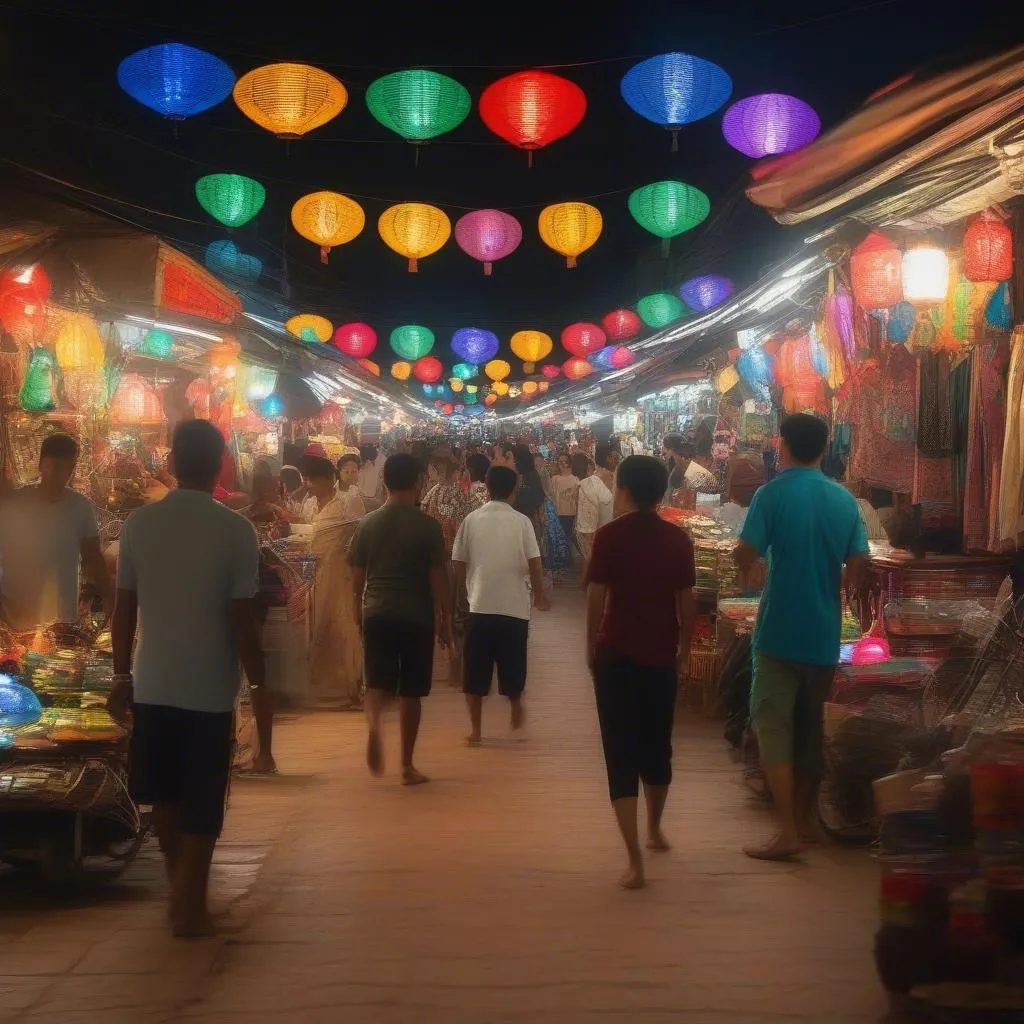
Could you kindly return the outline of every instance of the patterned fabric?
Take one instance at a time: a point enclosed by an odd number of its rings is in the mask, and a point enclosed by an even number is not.
[[[1011,342],[1010,365],[1006,395],[1006,409],[1002,465],[999,492],[999,544],[1013,544],[1016,538],[1020,513],[1020,489],[1024,467],[1024,446],[1022,442],[1022,429],[1021,404],[1024,397],[1024,327],[1017,327],[1013,333]]]
[[[440,523],[447,553],[450,558],[456,535],[464,519],[474,508],[458,481],[450,483],[439,483],[432,487],[423,498],[420,506],[422,511]]]
[[[472,511],[485,505],[490,499],[485,482],[478,481],[471,484],[469,488],[468,495]]]
[[[571,568],[572,561],[569,543],[557,514],[554,503],[549,497],[544,503],[542,510],[543,528],[543,542],[544,565],[547,570],[557,572],[563,572]]]

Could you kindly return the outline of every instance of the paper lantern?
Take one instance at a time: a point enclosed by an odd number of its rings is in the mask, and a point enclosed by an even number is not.
[[[821,126],[820,118],[808,104],[793,96],[777,93],[766,93],[748,97],[735,103],[728,108],[723,118],[722,129],[724,137],[730,146],[747,156],[755,159],[792,152],[808,145],[820,134]]]
[[[578,256],[593,246],[600,236],[603,224],[602,215],[596,207],[580,202],[566,202],[548,206],[541,211],[538,223],[539,232],[542,240],[548,247],[566,257],[566,266],[572,268],[576,266]]]
[[[258,257],[241,252],[231,240],[219,240],[208,244],[205,253],[205,263],[208,269],[216,274],[239,279],[247,282],[257,280],[262,273],[263,263]]]
[[[652,183],[637,189],[630,194],[627,205],[632,216],[640,226],[662,240],[662,254],[668,256],[670,239],[695,228],[706,219],[710,211],[710,201],[706,194],[691,185],[682,182],[667,180]]]
[[[54,357],[50,351],[41,347],[36,347],[31,350],[24,378],[19,393],[19,403],[22,409],[28,412],[50,412],[56,407],[54,379],[55,375],[55,364]]]
[[[227,227],[240,227],[254,218],[263,207],[266,197],[265,188],[257,181],[242,175],[227,173],[206,175],[197,181],[195,190],[198,202],[209,215]]]
[[[721,304],[731,295],[734,290],[733,282],[726,278],[716,275],[703,275],[691,279],[683,283],[679,288],[679,294],[687,307],[698,312],[705,312]]]
[[[576,381],[580,380],[593,373],[593,365],[586,359],[578,357],[572,357],[563,364],[562,371],[569,380]]]
[[[166,360],[172,358],[174,347],[174,338],[167,332],[153,329],[148,331],[138,350],[140,354],[154,358]]]
[[[210,419],[211,386],[209,379],[205,377],[198,377],[189,383],[186,389],[186,400],[192,408],[196,418]]]
[[[550,336],[543,332],[535,330],[522,330],[514,333],[510,340],[510,346],[513,353],[524,362],[524,372],[532,374],[535,363],[549,356],[553,348],[553,342]]]
[[[475,394],[479,391],[479,386],[475,384],[465,384],[465,392],[468,394]]]
[[[436,252],[446,243],[451,233],[450,221],[445,213],[436,207],[421,203],[403,203],[391,207],[384,211],[378,222],[379,235],[389,247],[407,259],[409,272],[417,272],[419,260]]]
[[[590,358],[591,363],[595,370],[608,371],[612,370],[611,357],[614,350],[614,346],[607,346],[594,353]]]
[[[854,665],[871,665],[878,664],[888,661],[891,657],[889,643],[884,635],[866,634],[851,645],[852,649],[850,659],[850,663]]]
[[[353,200],[339,193],[328,191],[322,191],[304,195],[292,207],[291,222],[298,234],[320,247],[321,263],[326,264],[331,248],[351,242],[361,233],[365,225],[365,215],[361,206]]]
[[[193,116],[221,103],[230,95],[235,82],[235,75],[229,66],[214,55],[181,43],[172,42],[152,46],[135,52],[120,62],[117,72],[118,85],[130,96],[141,104],[172,120],[180,120]]]
[[[625,102],[639,115],[672,131],[674,152],[678,147],[677,133],[680,127],[711,115],[727,101],[732,91],[732,80],[721,67],[704,59],[680,52],[673,52],[648,58],[629,69],[623,77],[620,88]]]
[[[376,377],[380,377],[380,366],[373,361],[367,358],[360,358],[358,361],[359,365],[369,372],[372,375]]]
[[[479,367],[471,363],[461,362],[456,364],[452,368],[452,373],[455,378],[465,381],[471,380],[479,375]]]
[[[451,347],[454,353],[467,363],[478,365],[483,364],[494,358],[498,351],[500,346],[499,338],[492,332],[484,329],[473,327],[457,329],[451,338]]]
[[[274,393],[269,395],[260,402],[259,409],[261,415],[269,419],[274,419],[284,417],[284,399],[278,394]]]
[[[1010,279],[1013,271],[1013,239],[1011,230],[998,215],[990,211],[984,211],[969,224],[963,238],[963,274],[969,281],[977,283],[997,283]]]
[[[907,250],[904,254],[902,264],[902,277],[904,297],[907,301],[922,305],[938,304],[944,300],[949,286],[949,262],[946,252],[937,246],[921,245]]]
[[[561,374],[561,370],[559,366],[553,364],[549,364],[541,367],[541,373],[550,380],[554,380]]]
[[[522,383],[522,392],[524,396],[528,396],[536,394],[538,390],[538,385],[536,381],[527,380]]]
[[[207,352],[207,357],[212,368],[220,372],[229,371],[236,365],[241,348],[238,342],[231,338],[227,338],[212,346]]]
[[[472,106],[470,94],[462,85],[450,77],[428,69],[408,69],[389,74],[372,82],[365,93],[367,106],[374,118],[385,127],[411,142],[423,142],[453,130],[465,120]]]
[[[339,80],[322,70],[308,65],[293,63],[277,63],[259,67],[242,76],[235,85],[233,95],[236,104],[244,115],[279,138],[287,140],[297,139],[328,122],[341,113],[348,101],[348,92]]]
[[[731,365],[726,367],[717,374],[714,382],[716,391],[720,394],[724,395],[739,383],[739,375],[736,367]]]
[[[411,364],[406,361],[400,361],[393,364],[391,368],[391,374],[394,379],[402,381],[408,380],[411,374],[412,370]]]
[[[43,708],[35,692],[31,689],[18,683],[12,676],[4,674],[0,676],[0,728],[11,730],[37,722],[42,717]]]
[[[460,377],[453,377],[449,379],[449,385],[451,390],[456,393],[462,392],[465,387],[465,383]]]
[[[430,356],[425,356],[416,360],[412,366],[412,372],[419,381],[426,383],[433,383],[440,380],[444,370],[443,364],[436,357]]]
[[[561,344],[572,355],[584,358],[602,348],[606,342],[606,337],[603,331],[598,325],[584,322],[579,322],[567,326],[561,333]]]
[[[95,320],[86,313],[70,313],[62,322],[55,339],[55,352],[57,365],[63,370],[80,369],[92,369],[102,366],[104,361],[104,346]]]
[[[272,395],[276,387],[278,379],[278,370],[262,366],[252,365],[245,368],[246,372],[243,387],[245,398],[250,401],[260,402]]]
[[[873,310],[894,306],[901,301],[903,296],[902,277],[902,254],[896,245],[882,233],[873,231],[854,249],[850,261],[851,281],[854,298],[864,309]]]
[[[547,392],[550,386],[550,380],[542,380],[538,382],[539,388],[540,393],[542,394]]]
[[[917,317],[917,310],[911,302],[900,302],[889,310],[887,326],[887,340],[893,343],[905,344],[912,333]]]
[[[742,351],[735,365],[740,378],[750,390],[754,399],[763,402],[770,401],[771,395],[770,389],[773,381],[773,373],[772,360],[762,347],[753,347]]]
[[[371,326],[362,322],[353,322],[339,326],[334,333],[333,340],[333,345],[345,354],[357,359],[363,359],[369,356],[377,346],[377,334]]]
[[[607,314],[602,318],[601,325],[608,339],[615,342],[627,340],[636,336],[642,328],[643,324],[639,316],[630,309],[618,309]]]
[[[493,406],[497,401],[499,397],[495,394],[492,393],[485,396],[484,401],[485,406]]]
[[[508,396],[510,385],[502,380],[494,380],[491,386],[491,392],[500,397]]]
[[[681,299],[668,292],[657,292],[642,297],[637,304],[637,312],[645,324],[654,329],[659,329],[686,315],[687,309]]]
[[[509,255],[517,249],[522,240],[522,227],[516,219],[502,210],[484,209],[470,212],[461,217],[455,224],[455,239],[460,248],[474,259],[483,262],[484,275],[489,276],[492,271],[492,263]]]
[[[443,405],[441,410],[442,414],[448,416],[452,415],[454,411],[454,406],[449,403]]]
[[[0,325],[20,344],[30,344],[42,335],[46,328],[46,306],[51,294],[51,286],[49,278],[42,266],[37,263],[12,268],[0,275]]]
[[[110,422],[120,425],[150,425],[162,423],[164,419],[164,412],[157,392],[143,377],[135,373],[126,373],[122,377],[111,400],[110,409]]]
[[[492,382],[500,382],[511,373],[511,367],[509,363],[500,359],[493,359],[484,366],[484,373]]]
[[[403,359],[413,362],[428,354],[433,347],[435,339],[433,332],[425,326],[410,324],[397,327],[390,334],[390,345],[393,351]]]
[[[295,337],[306,343],[325,343],[331,339],[334,329],[330,321],[323,317],[312,314],[300,314],[290,318],[285,324],[286,330]]]
[[[486,88],[479,99],[480,117],[491,131],[513,145],[529,152],[529,161],[532,166],[532,152],[566,135],[578,126],[586,111],[586,96],[578,85],[562,77],[543,70],[533,69],[514,73],[496,81]]]
[[[610,353],[607,358],[611,369],[615,370],[624,369],[636,362],[636,355],[634,351],[626,346],[619,345],[606,350]]]

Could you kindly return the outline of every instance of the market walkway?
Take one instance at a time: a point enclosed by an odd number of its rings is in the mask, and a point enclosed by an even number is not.
[[[220,878],[243,888],[266,856],[261,879],[233,916],[248,925],[221,941],[177,943],[165,936],[155,901],[137,910],[123,895],[135,886],[160,891],[154,876],[132,880],[96,904],[31,918],[31,908],[16,912],[17,929],[0,924],[0,1019],[32,1024],[248,1023],[254,1020],[391,1024],[465,1024],[617,1021],[644,1024],[874,1023],[884,1019],[885,1001],[874,977],[871,948],[877,913],[875,876],[865,853],[824,847],[799,866],[755,864],[739,855],[739,844],[768,827],[764,812],[751,808],[712,722],[688,718],[678,731],[678,774],[665,823],[676,850],[649,861],[650,887],[634,894],[616,888],[622,857],[607,804],[588,679],[580,664],[581,600],[576,592],[560,591],[556,610],[537,619],[531,653],[530,724],[526,740],[514,743],[506,733],[503,706],[490,702],[484,728],[493,738],[480,750],[467,750],[461,699],[441,682],[426,710],[420,762],[435,781],[413,791],[399,786],[394,775],[394,728],[389,736],[390,777],[372,781],[363,766],[363,722],[351,716],[314,715],[282,728],[279,762],[316,777],[237,787]]]

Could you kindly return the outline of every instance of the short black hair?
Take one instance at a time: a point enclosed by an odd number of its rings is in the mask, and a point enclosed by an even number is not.
[[[472,483],[486,480],[491,464],[487,456],[481,453],[473,453],[467,457],[467,466]]]
[[[330,460],[325,457],[307,454],[301,457],[298,468],[303,477],[315,479],[336,479],[336,470]]]
[[[581,452],[577,452],[570,457],[570,464],[573,475],[582,480],[587,476],[590,467],[591,461],[588,456]]]
[[[384,484],[389,491],[396,492],[408,492],[414,489],[424,472],[423,465],[417,457],[411,454],[403,453],[397,453],[388,457],[384,464],[383,473]]]
[[[535,472],[535,468],[534,457],[528,446],[524,444],[518,444],[513,447],[513,452],[517,473],[524,474]]]
[[[488,471],[486,477],[486,486],[492,499],[502,501],[509,499],[514,492],[518,481],[516,472],[505,466],[492,466]]]
[[[40,459],[47,458],[76,461],[80,453],[80,448],[76,439],[68,434],[60,432],[46,436],[41,445],[39,455]]]
[[[652,510],[663,500],[668,486],[668,471],[664,463],[652,456],[634,455],[626,458],[618,467],[616,482],[618,488],[626,491],[639,509],[647,511]]]
[[[354,462],[358,469],[361,465],[361,460],[359,455],[352,453],[348,453],[341,456],[337,462],[337,469],[339,473],[344,465],[350,462]]]
[[[374,462],[378,456],[378,450],[374,444],[366,444],[360,447],[360,457],[363,462]]]
[[[203,419],[194,419],[182,422],[175,428],[172,440],[171,461],[175,478],[181,483],[205,487],[215,483],[220,475],[226,446],[223,435],[210,421]]]
[[[296,467],[291,465],[282,467],[280,475],[281,481],[287,491],[292,492],[298,490],[302,484],[301,475]]]
[[[800,464],[811,464],[821,458],[827,447],[829,435],[829,428],[822,418],[806,413],[796,413],[785,417],[780,426],[780,434],[793,458]]]
[[[684,441],[682,435],[671,433],[665,435],[663,439],[663,447],[675,453],[681,453],[684,446]]]

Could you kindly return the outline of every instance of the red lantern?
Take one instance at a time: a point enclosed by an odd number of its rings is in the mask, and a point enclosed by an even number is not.
[[[571,380],[576,381],[581,380],[593,372],[593,368],[590,362],[584,358],[574,357],[566,361],[563,365],[562,369],[566,377]]]
[[[441,411],[446,416],[450,415],[454,412],[454,408],[452,404],[444,404]]]
[[[616,346],[611,352],[608,360],[613,369],[622,369],[632,365],[636,359],[635,351],[625,346]]]
[[[1013,267],[1013,241],[1011,229],[992,211],[983,211],[967,228],[963,241],[963,274],[969,281],[979,283],[998,283],[1011,278]]]
[[[554,380],[560,375],[561,371],[559,366],[552,364],[546,364],[541,369],[541,373],[549,380]]]
[[[341,325],[336,330],[333,337],[333,344],[342,352],[356,359],[365,359],[373,352],[377,344],[377,334],[370,325],[360,322],[354,322]]]
[[[14,268],[0,276],[0,325],[17,340],[26,343],[32,342],[45,327],[46,319],[46,306],[51,294],[50,279],[40,264],[31,265]]]
[[[628,309],[618,309],[607,314],[602,318],[601,325],[609,339],[617,342],[629,339],[637,335],[642,330],[642,320],[636,313]]]
[[[532,167],[532,152],[568,134],[581,122],[586,110],[586,98],[581,88],[569,80],[543,70],[526,70],[509,75],[493,83],[485,89],[480,98],[479,107],[481,118],[491,131],[517,147],[529,151]]]
[[[412,364],[412,372],[421,383],[435,383],[440,379],[444,371],[443,365],[439,359],[429,355],[421,358]]]
[[[857,302],[865,309],[879,309],[892,307],[903,300],[902,281],[902,255],[896,244],[879,232],[872,232],[854,250],[851,257],[851,273],[853,294]]]
[[[601,349],[606,344],[606,335],[600,327],[593,323],[579,322],[568,326],[561,332],[561,341],[564,348],[573,355],[578,357],[583,358]]]

